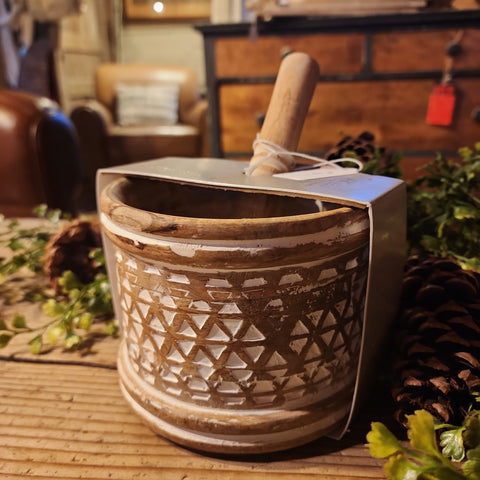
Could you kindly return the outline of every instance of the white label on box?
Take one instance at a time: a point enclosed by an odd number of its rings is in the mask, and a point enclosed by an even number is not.
[[[313,167],[312,168],[276,174],[272,176],[276,177],[300,181],[310,180],[317,178],[324,178],[340,176],[350,175],[358,173],[360,171],[356,168],[342,168],[331,166]]]

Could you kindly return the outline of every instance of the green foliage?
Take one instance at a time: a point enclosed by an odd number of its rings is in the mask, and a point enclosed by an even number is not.
[[[43,344],[43,337],[41,334],[32,338],[28,343],[29,344],[31,353],[36,354],[40,354],[42,350]]]
[[[430,413],[425,410],[418,410],[412,415],[407,416],[408,422],[408,445],[401,442],[381,422],[372,422],[370,431],[367,435],[368,448],[372,457],[388,459],[383,467],[389,480],[425,480],[429,479],[444,480],[480,480],[480,411],[470,409],[460,427],[446,424],[438,424]]]
[[[70,218],[66,215],[62,215],[61,210],[49,210],[46,205],[40,205],[33,211],[38,218],[45,220],[42,225],[31,228],[20,228],[18,220],[13,220],[7,221],[0,217],[2,229],[0,232],[0,244],[9,248],[14,253],[9,260],[0,258],[0,282],[10,275],[25,267],[33,272],[38,273],[42,271],[43,267],[43,257],[46,245],[52,234],[56,233],[59,227],[59,223],[61,219],[66,220]]]
[[[480,142],[473,149],[461,148],[457,161],[450,161],[439,153],[433,162],[423,167],[425,174],[407,186],[407,229],[409,254],[432,254],[439,257],[454,257],[463,268],[480,271]],[[461,480],[480,480],[480,410],[469,409],[460,426],[436,424],[434,418],[425,410],[416,411],[414,415],[408,416],[408,433],[409,445],[404,445],[381,423],[373,422],[371,431],[366,435],[371,456],[387,459],[384,468],[389,480]],[[398,177],[397,163],[394,168],[380,169],[380,164],[373,161],[363,169],[365,173]]]
[[[396,178],[402,178],[402,171],[400,165],[402,157],[401,153],[396,153],[388,157],[384,157],[379,147],[375,147],[373,158],[366,163],[365,164],[361,173],[378,175]]]
[[[480,239],[480,141],[472,149],[465,147],[459,150],[459,158],[451,161],[439,153],[434,160],[420,169],[426,173],[407,186],[407,216],[408,254],[432,254],[439,257],[454,257],[463,268],[480,271],[479,245]],[[395,154],[390,157],[383,157],[377,146],[373,159],[366,163],[362,171],[364,173],[399,178],[403,177],[400,165],[401,155]],[[357,157],[353,152],[346,152],[345,156]]]
[[[43,309],[46,315],[52,317],[54,321],[47,330],[47,337],[50,343],[56,343],[61,336],[66,347],[71,348],[79,346],[82,340],[77,331],[88,331],[95,319],[107,319],[108,333],[116,336],[117,330],[111,326],[117,324],[110,319],[113,315],[112,301],[109,281],[105,272],[98,273],[92,282],[83,285],[71,271],[65,271],[59,282],[62,286],[65,296],[60,298],[49,298],[43,305]]]
[[[43,312],[52,319],[39,327],[29,327],[24,316],[16,315],[9,321],[0,318],[0,348],[5,348],[15,336],[28,333],[35,335],[28,341],[31,352],[35,354],[41,353],[45,345],[57,343],[61,340],[65,348],[69,349],[81,347],[84,337],[94,323],[103,322],[105,335],[117,336],[119,327],[113,316],[112,300],[109,280],[107,275],[103,250],[99,248],[91,251],[90,256],[99,268],[94,280],[86,284],[82,283],[72,271],[64,271],[58,282],[62,289],[62,295],[53,295],[45,291],[35,293],[29,300],[42,303]],[[5,278],[24,267],[38,274],[43,272],[43,259],[46,245],[51,236],[58,232],[60,219],[65,218],[58,209],[51,211],[42,205],[36,209],[37,216],[46,221],[39,226],[29,229],[20,228],[18,221],[9,221],[0,235],[0,243],[9,248],[14,255],[9,259],[0,259],[0,275]]]
[[[466,269],[480,270],[479,246],[480,242],[480,143],[476,143],[474,149],[463,148],[459,151],[460,161],[449,161],[445,156],[438,154],[434,161],[423,168],[428,173],[420,177],[409,187],[408,216],[408,238],[410,253],[430,253],[440,257],[453,257]]]
[[[463,438],[464,426],[456,428],[452,428],[449,430],[442,432],[440,436],[440,446],[443,447],[442,452],[444,455],[450,458],[455,461],[463,461],[465,454],[465,450],[463,442]]]
[[[67,350],[81,346],[83,340],[81,331],[88,332],[93,322],[104,321],[104,335],[116,336],[118,332],[118,324],[113,318],[113,308],[109,281],[105,272],[98,273],[93,281],[82,286],[71,271],[65,271],[61,279],[64,285],[64,296],[47,298],[43,303],[42,307],[45,314],[53,319],[40,327],[30,328],[23,316],[17,315],[8,323],[0,318],[0,348],[5,347],[16,335],[24,333],[38,333],[28,342],[32,353],[40,353],[45,344],[56,344],[61,338]]]

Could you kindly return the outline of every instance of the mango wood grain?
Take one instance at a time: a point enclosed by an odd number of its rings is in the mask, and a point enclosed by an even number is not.
[[[177,446],[152,433],[128,408],[117,385],[117,372],[109,369],[73,365],[37,364],[3,361],[0,365],[0,413],[2,417],[0,424],[0,466],[3,479],[35,478],[64,479],[81,478],[95,480],[111,478],[129,480],[133,478],[177,480],[241,480],[293,480],[298,479],[367,480],[385,477],[380,461],[372,458],[363,444],[371,411],[353,425],[351,433],[340,442],[325,438],[300,448],[278,454],[244,457],[214,457],[197,453]]]

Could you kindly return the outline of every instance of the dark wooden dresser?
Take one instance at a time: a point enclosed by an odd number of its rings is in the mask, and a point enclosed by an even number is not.
[[[374,134],[378,145],[403,153],[403,169],[406,177],[415,176],[416,167],[429,161],[438,151],[454,155],[460,147],[469,146],[480,140],[480,10],[464,10],[356,17],[290,18],[275,18],[270,21],[259,21],[254,29],[248,23],[197,25],[204,38],[209,111],[211,151],[213,157],[250,158],[253,141],[266,111],[282,56],[289,51],[303,51],[315,58],[320,66],[321,73],[300,140],[299,151],[320,155],[337,143],[344,134],[356,136],[366,129]],[[426,119],[429,98],[435,86],[440,83],[448,60],[451,64],[451,75],[456,94],[456,102],[451,126],[428,125]]]

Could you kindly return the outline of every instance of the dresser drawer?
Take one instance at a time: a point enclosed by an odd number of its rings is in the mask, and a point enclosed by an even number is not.
[[[446,48],[456,37],[459,32],[463,32],[460,42],[461,51],[454,59],[454,69],[480,68],[480,31],[471,29],[462,30],[454,29],[439,31],[379,33],[373,35],[372,46],[372,71],[377,72],[409,72],[436,70],[443,70],[446,56]]]
[[[472,143],[472,139],[480,140],[480,124],[472,118],[472,110],[480,105],[480,79],[456,79],[458,94],[454,123],[451,127],[428,126],[425,120],[429,97],[435,84],[433,80],[405,80],[350,82],[325,82],[317,85],[300,139],[299,150],[307,152],[319,152],[329,149],[345,134],[356,135],[367,129],[375,134],[376,142],[393,150],[408,150],[412,151],[439,150],[453,151]],[[257,119],[267,109],[273,86],[268,84],[253,85],[222,85],[219,92],[220,107],[221,145],[226,156],[230,152],[251,152],[252,142],[260,128]]]
[[[266,113],[283,53],[290,51],[303,51],[315,59],[320,66],[320,75],[297,149],[319,155],[335,145],[345,134],[356,135],[367,129],[375,135],[375,143],[388,149],[401,152],[409,179],[415,175],[416,167],[434,158],[437,152],[449,154],[464,146],[471,146],[480,139],[480,9],[462,12],[420,12],[416,14],[335,18],[298,18],[274,19],[270,22],[258,21],[258,39],[254,42],[250,40],[250,24],[213,25],[204,28],[209,104],[210,137],[213,156],[248,159],[252,151],[252,143],[261,127],[261,120]],[[448,126],[433,126],[425,123],[429,99],[435,86],[441,82],[447,58],[447,46],[460,36],[460,52],[453,59],[452,79],[456,90],[456,105],[452,124]]]
[[[242,77],[276,76],[284,53],[290,51],[301,51],[307,53],[318,62],[322,74],[359,73],[362,69],[362,58],[363,38],[361,34],[345,35],[340,34],[322,35],[289,35],[260,37],[254,42],[247,37],[220,38],[215,43],[216,73],[217,78]]]

